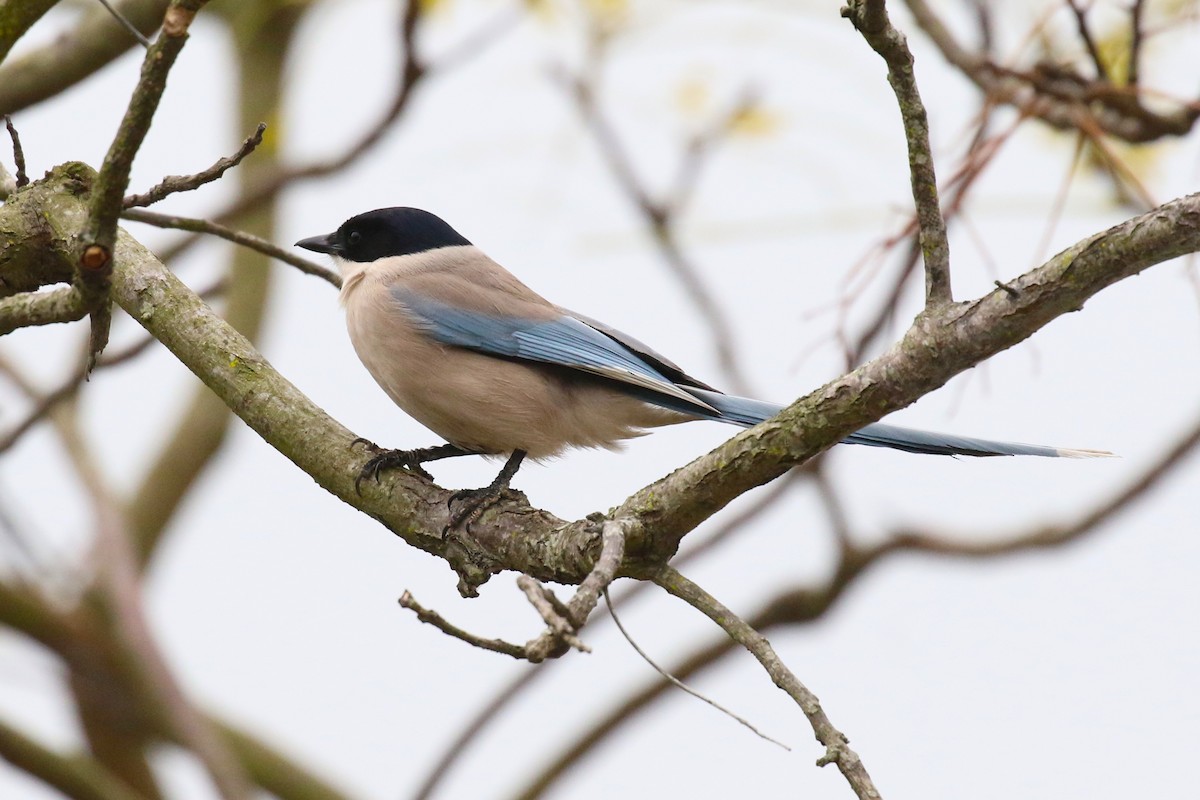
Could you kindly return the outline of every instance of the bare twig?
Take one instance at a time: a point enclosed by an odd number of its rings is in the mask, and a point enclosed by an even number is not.
[[[320,278],[340,289],[342,279],[336,272],[295,254],[261,238],[202,219],[160,214],[140,209],[130,209],[122,211],[122,218],[158,227],[177,229],[213,235],[226,240],[249,248],[284,262],[306,274]]]
[[[167,664],[146,620],[136,559],[124,513],[110,492],[103,475],[77,434],[73,432],[70,438],[76,451],[72,460],[92,500],[96,525],[96,538],[93,555],[97,576],[93,591],[108,615],[113,641],[123,653],[123,667],[128,671],[130,687],[138,692],[140,701],[160,714],[168,731],[198,758],[223,800],[250,800],[251,790],[245,774],[210,720],[193,706]]]
[[[917,24],[932,40],[944,57],[995,102],[1008,104],[1060,130],[1077,130],[1087,121],[1097,130],[1131,143],[1144,143],[1170,136],[1183,136],[1190,132],[1200,115],[1200,103],[1195,100],[1176,101],[1174,110],[1162,110],[1146,106],[1136,85],[1120,86],[1104,81],[1089,81],[1074,73],[1042,68],[1026,73],[999,65],[982,55],[973,52],[959,44],[925,0],[904,0]]]
[[[547,624],[547,630],[523,646],[477,636],[449,623],[439,613],[421,607],[407,591],[400,599],[400,605],[414,611],[422,622],[433,625],[448,634],[472,645],[536,663],[564,655],[572,647],[586,653],[591,651],[576,635],[597,603],[599,595],[613,580],[624,554],[624,523],[608,520],[603,525],[600,557],[569,602],[564,604],[550,591],[528,575],[521,575],[516,582]]]
[[[986,104],[979,115],[971,142],[962,160],[943,188],[948,197],[944,205],[944,217],[948,225],[960,219],[966,202],[977,180],[1022,123],[1024,118],[1016,120],[1002,132],[992,136],[986,135],[992,108]],[[861,330],[852,338],[842,331],[838,334],[844,344],[846,369],[859,366],[869,350],[881,337],[894,317],[894,312],[910,279],[915,272],[920,255],[919,227],[914,212],[901,233],[910,243],[900,269],[893,278],[884,299]],[[877,246],[878,250],[887,251],[899,243],[900,237],[890,236]],[[855,299],[856,293],[848,293],[839,304],[839,312],[844,317],[848,306]]]
[[[563,650],[562,644],[583,652],[591,652],[591,648],[584,643],[575,634],[575,627],[566,617],[565,608],[551,591],[535,580],[526,575],[517,578],[517,586],[523,591],[530,603],[543,619],[547,626],[547,632],[532,644],[536,645],[544,639],[545,645],[537,648],[536,654],[532,653],[526,656],[535,663],[557,655]]]
[[[19,134],[10,117],[7,113],[4,117],[5,125],[11,139],[15,166],[15,187],[19,189],[29,184],[29,180],[26,170],[25,157]]]
[[[846,778],[859,800],[877,800],[880,796],[858,755],[848,745],[848,739],[831,722],[821,707],[818,698],[803,685],[779,658],[765,637],[697,585],[669,566],[664,566],[655,577],[655,583],[699,610],[711,619],[739,644],[750,652],[762,665],[775,684],[795,701],[808,719],[818,740],[826,749],[825,755],[817,761],[818,766],[834,763]]]
[[[511,702],[549,672],[555,662],[547,661],[538,668],[525,671],[503,687],[488,704],[479,710],[446,747],[415,794],[412,800],[427,800],[474,740],[478,738]],[[677,567],[688,563],[709,552],[770,507],[801,478],[811,473],[811,467],[820,463],[818,459],[804,467],[793,471],[764,489],[754,502],[716,527],[701,543],[695,544],[689,539],[687,549],[673,560]],[[613,601],[615,606],[622,608],[653,586],[649,582],[637,581]],[[608,618],[600,617],[590,622],[594,625],[603,623]]]
[[[245,140],[232,156],[220,159],[207,169],[193,175],[181,176],[169,176],[143,194],[124,197],[123,205],[125,209],[150,206],[175,193],[194,190],[206,184],[221,178],[228,169],[236,166],[260,144],[267,126],[260,122],[255,132]]]
[[[743,725],[759,737],[780,747],[785,750],[790,751],[790,747],[758,730],[752,723],[685,684],[658,665],[636,642],[622,624],[609,598],[606,590],[603,594],[611,617],[618,630],[630,645],[644,661],[667,681],[677,688],[699,699]]]
[[[419,621],[434,626],[444,633],[476,647],[507,655],[519,659],[526,659],[526,654],[523,646],[510,643],[500,639],[491,639],[480,637],[450,623],[437,612],[421,606],[407,589],[398,600],[400,606],[415,613]]]
[[[820,618],[865,574],[892,556],[911,553],[969,560],[989,560],[1037,549],[1067,546],[1094,532],[1104,523],[1131,506],[1173,471],[1183,459],[1200,448],[1200,417],[1187,430],[1174,438],[1176,443],[1121,491],[1071,524],[1044,527],[991,536],[953,536],[913,531],[897,531],[871,546],[856,545],[849,533],[839,533],[839,560],[829,578],[817,587],[799,587],[779,593],[748,620],[751,627],[762,632],[779,626],[809,623]],[[635,691],[565,746],[561,754],[523,789],[521,797],[538,796],[589,752],[655,700],[663,696],[672,685],[662,679]],[[724,637],[696,651],[671,668],[670,672],[685,679],[720,661],[738,646],[730,638]],[[825,505],[830,512],[837,506]]]
[[[161,35],[147,51],[138,83],[94,184],[89,209],[89,219],[78,261],[78,286],[91,308],[91,335],[87,363],[89,372],[108,341],[111,313],[107,296],[112,268],[112,255],[124,192],[127,188],[133,160],[147,133],[164,91],[167,76],[188,37],[188,29],[197,12],[206,4],[207,0],[172,0],[164,18]]]
[[[596,139],[600,151],[618,185],[649,227],[660,255],[697,310],[704,318],[717,361],[733,391],[750,395],[749,384],[737,358],[733,327],[695,265],[688,259],[678,241],[674,228],[676,209],[690,191],[687,177],[678,178],[672,202],[660,202],[652,197],[637,174],[620,138],[604,116],[595,97],[594,87],[581,77],[561,74],[559,78],[577,107],[587,127]],[[696,165],[689,165],[685,157],[682,177],[696,171]]]
[[[926,111],[920,97],[913,69],[913,59],[905,38],[889,21],[884,0],[851,0],[841,11],[855,26],[874,50],[883,57],[888,67],[888,80],[897,98],[902,117],[907,145],[912,192],[915,204],[926,277],[926,309],[932,309],[952,302],[949,247],[945,223],[940,205]]]
[[[615,577],[624,556],[626,529],[626,521],[619,519],[604,520],[600,555],[592,569],[564,608],[554,608],[551,600],[549,611],[534,599],[537,593],[523,586],[524,590],[548,624],[548,630],[535,640],[526,645],[530,660],[535,661],[561,654],[563,642],[584,651],[589,650],[574,635],[584,624],[598,601],[601,592],[607,589]],[[527,576],[523,576],[518,581],[519,586]]]
[[[419,26],[422,2],[413,0],[407,6],[399,25],[405,61],[400,70],[401,80],[391,103],[377,122],[364,132],[358,140],[338,156],[296,167],[285,167],[253,183],[230,205],[213,217],[214,223],[225,224],[269,201],[292,184],[326,176],[340,171],[358,159],[379,142],[400,118],[415,90],[426,77],[443,72],[485,52],[509,27],[500,18],[470,36],[435,63],[426,64],[417,57],[415,41]],[[198,236],[186,238],[162,254],[163,261],[168,261],[197,242]]]
[[[624,556],[627,525],[624,520],[617,518],[603,521],[601,554],[593,568],[568,603],[569,618],[577,629],[582,626],[597,603],[601,592],[606,590],[615,578]]]
[[[57,388],[43,395],[33,397],[34,407],[22,421],[0,436],[0,455],[11,448],[20,438],[48,415],[58,404],[75,396],[80,390],[86,376],[81,369],[67,379]],[[145,336],[133,345],[115,353],[109,353],[101,357],[96,366],[97,370],[119,365],[131,360],[144,352],[157,341],[151,336]],[[27,394],[33,388],[26,383]],[[202,292],[201,296],[208,294]]]
[[[1135,87],[1139,84],[1140,77],[1140,61],[1144,32],[1142,27],[1144,6],[1143,0],[1134,0],[1131,6],[1130,13],[1131,17],[1130,22],[1129,64],[1127,78],[1127,85]]]
[[[147,133],[165,88],[166,77],[187,40],[189,27],[197,12],[208,0],[172,0],[164,20],[162,33],[146,55],[139,82],[134,91],[119,129],[113,140],[93,187],[90,206],[90,222],[86,234],[87,247],[94,246],[104,248],[105,252],[94,256],[95,264],[85,266],[88,272],[93,273],[111,264],[111,252],[133,161]]]
[[[83,318],[88,312],[86,298],[74,287],[61,287],[51,290],[23,293],[0,299],[0,336],[10,333],[19,328],[76,321]]]
[[[1108,72],[1100,53],[1087,25],[1087,15],[1089,8],[1082,7],[1077,0],[1065,0],[1074,17],[1079,35],[1085,46],[1096,70],[1096,80],[1105,81],[1109,80]]]
[[[26,736],[21,731],[0,720],[0,757],[68,797],[77,800],[140,800],[143,796],[137,793],[95,761],[75,754],[63,755],[55,752]]]
[[[118,21],[98,4],[90,4],[77,25],[44,45],[17,57],[4,59],[0,65],[0,110],[15,112],[54,96],[99,70],[130,49],[138,41],[126,35]],[[168,0],[123,0],[118,5],[119,12],[144,35],[152,34],[162,23]],[[46,5],[45,0],[22,0],[17,6],[31,7],[39,3]],[[5,48],[0,43],[0,57]]]
[[[149,49],[151,42],[136,26],[117,9],[106,0],[98,0],[111,15],[146,49]]]

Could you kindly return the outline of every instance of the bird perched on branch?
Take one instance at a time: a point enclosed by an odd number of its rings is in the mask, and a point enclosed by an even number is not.
[[[461,491],[454,497],[469,501],[452,518],[451,527],[468,520],[505,489],[524,458],[544,459],[571,447],[614,447],[650,428],[696,420],[711,420],[749,427],[776,415],[783,406],[721,393],[630,336],[544,299],[491,259],[439,217],[417,208],[396,207],[373,210],[348,219],[333,233],[299,240],[297,246],[331,256],[342,274],[341,301],[346,310],[350,339],[363,364],[396,405],[447,441],[444,445],[408,450],[377,450],[359,474],[356,485],[388,468],[403,467],[430,478],[422,465],[433,460],[474,454],[509,457],[496,479],[487,488]],[[1110,453],[976,439],[873,423],[848,436],[842,443],[892,448],[914,453],[969,456],[1096,457]]]

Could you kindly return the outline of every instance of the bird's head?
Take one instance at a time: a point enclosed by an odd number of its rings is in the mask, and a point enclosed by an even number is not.
[[[471,245],[469,241],[436,215],[420,209],[405,207],[390,207],[371,211],[349,218],[333,233],[306,238],[296,242],[296,246],[352,262],[367,263],[383,258],[415,254],[445,247]]]

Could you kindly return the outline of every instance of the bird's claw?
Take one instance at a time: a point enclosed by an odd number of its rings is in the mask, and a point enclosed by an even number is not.
[[[377,453],[381,452],[382,448],[366,438],[358,437],[351,442],[350,446],[352,450],[355,446],[362,445],[368,452]]]
[[[486,487],[474,489],[465,489],[454,492],[447,501],[447,509],[451,512],[449,520],[443,530],[443,539],[454,531],[459,529],[466,530],[472,522],[476,521],[484,512],[501,498],[507,487],[490,485]],[[457,510],[453,510],[453,505],[460,501],[464,502]]]
[[[364,479],[372,479],[378,483],[380,479],[380,474],[383,470],[397,467],[401,467],[431,482],[433,478],[431,474],[423,468],[418,454],[410,450],[382,450],[366,439],[355,439],[355,443],[363,442],[375,455],[365,463],[355,481],[356,492],[361,495],[361,484]]]

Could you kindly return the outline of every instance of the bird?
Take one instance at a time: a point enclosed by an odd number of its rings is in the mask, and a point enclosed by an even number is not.
[[[446,442],[425,448],[385,450],[361,438],[373,453],[356,478],[355,484],[398,466],[432,480],[423,465],[435,460],[470,455],[507,458],[502,470],[487,487],[457,491],[448,502],[464,501],[447,528],[470,522],[505,491],[525,458],[540,462],[575,447],[619,448],[620,443],[656,427],[706,419],[749,428],[776,415],[784,406],[724,393],[686,373],[681,367],[631,336],[543,298],[435,214],[413,207],[388,207],[351,216],[332,233],[301,239],[295,246],[331,256],[342,277],[340,296],[352,345],[367,370],[395,404]],[[1112,455],[1104,451],[1072,449],[982,439],[872,423],[846,437],[841,443],[891,448],[912,453],[980,457],[1013,455],[1084,458]]]

